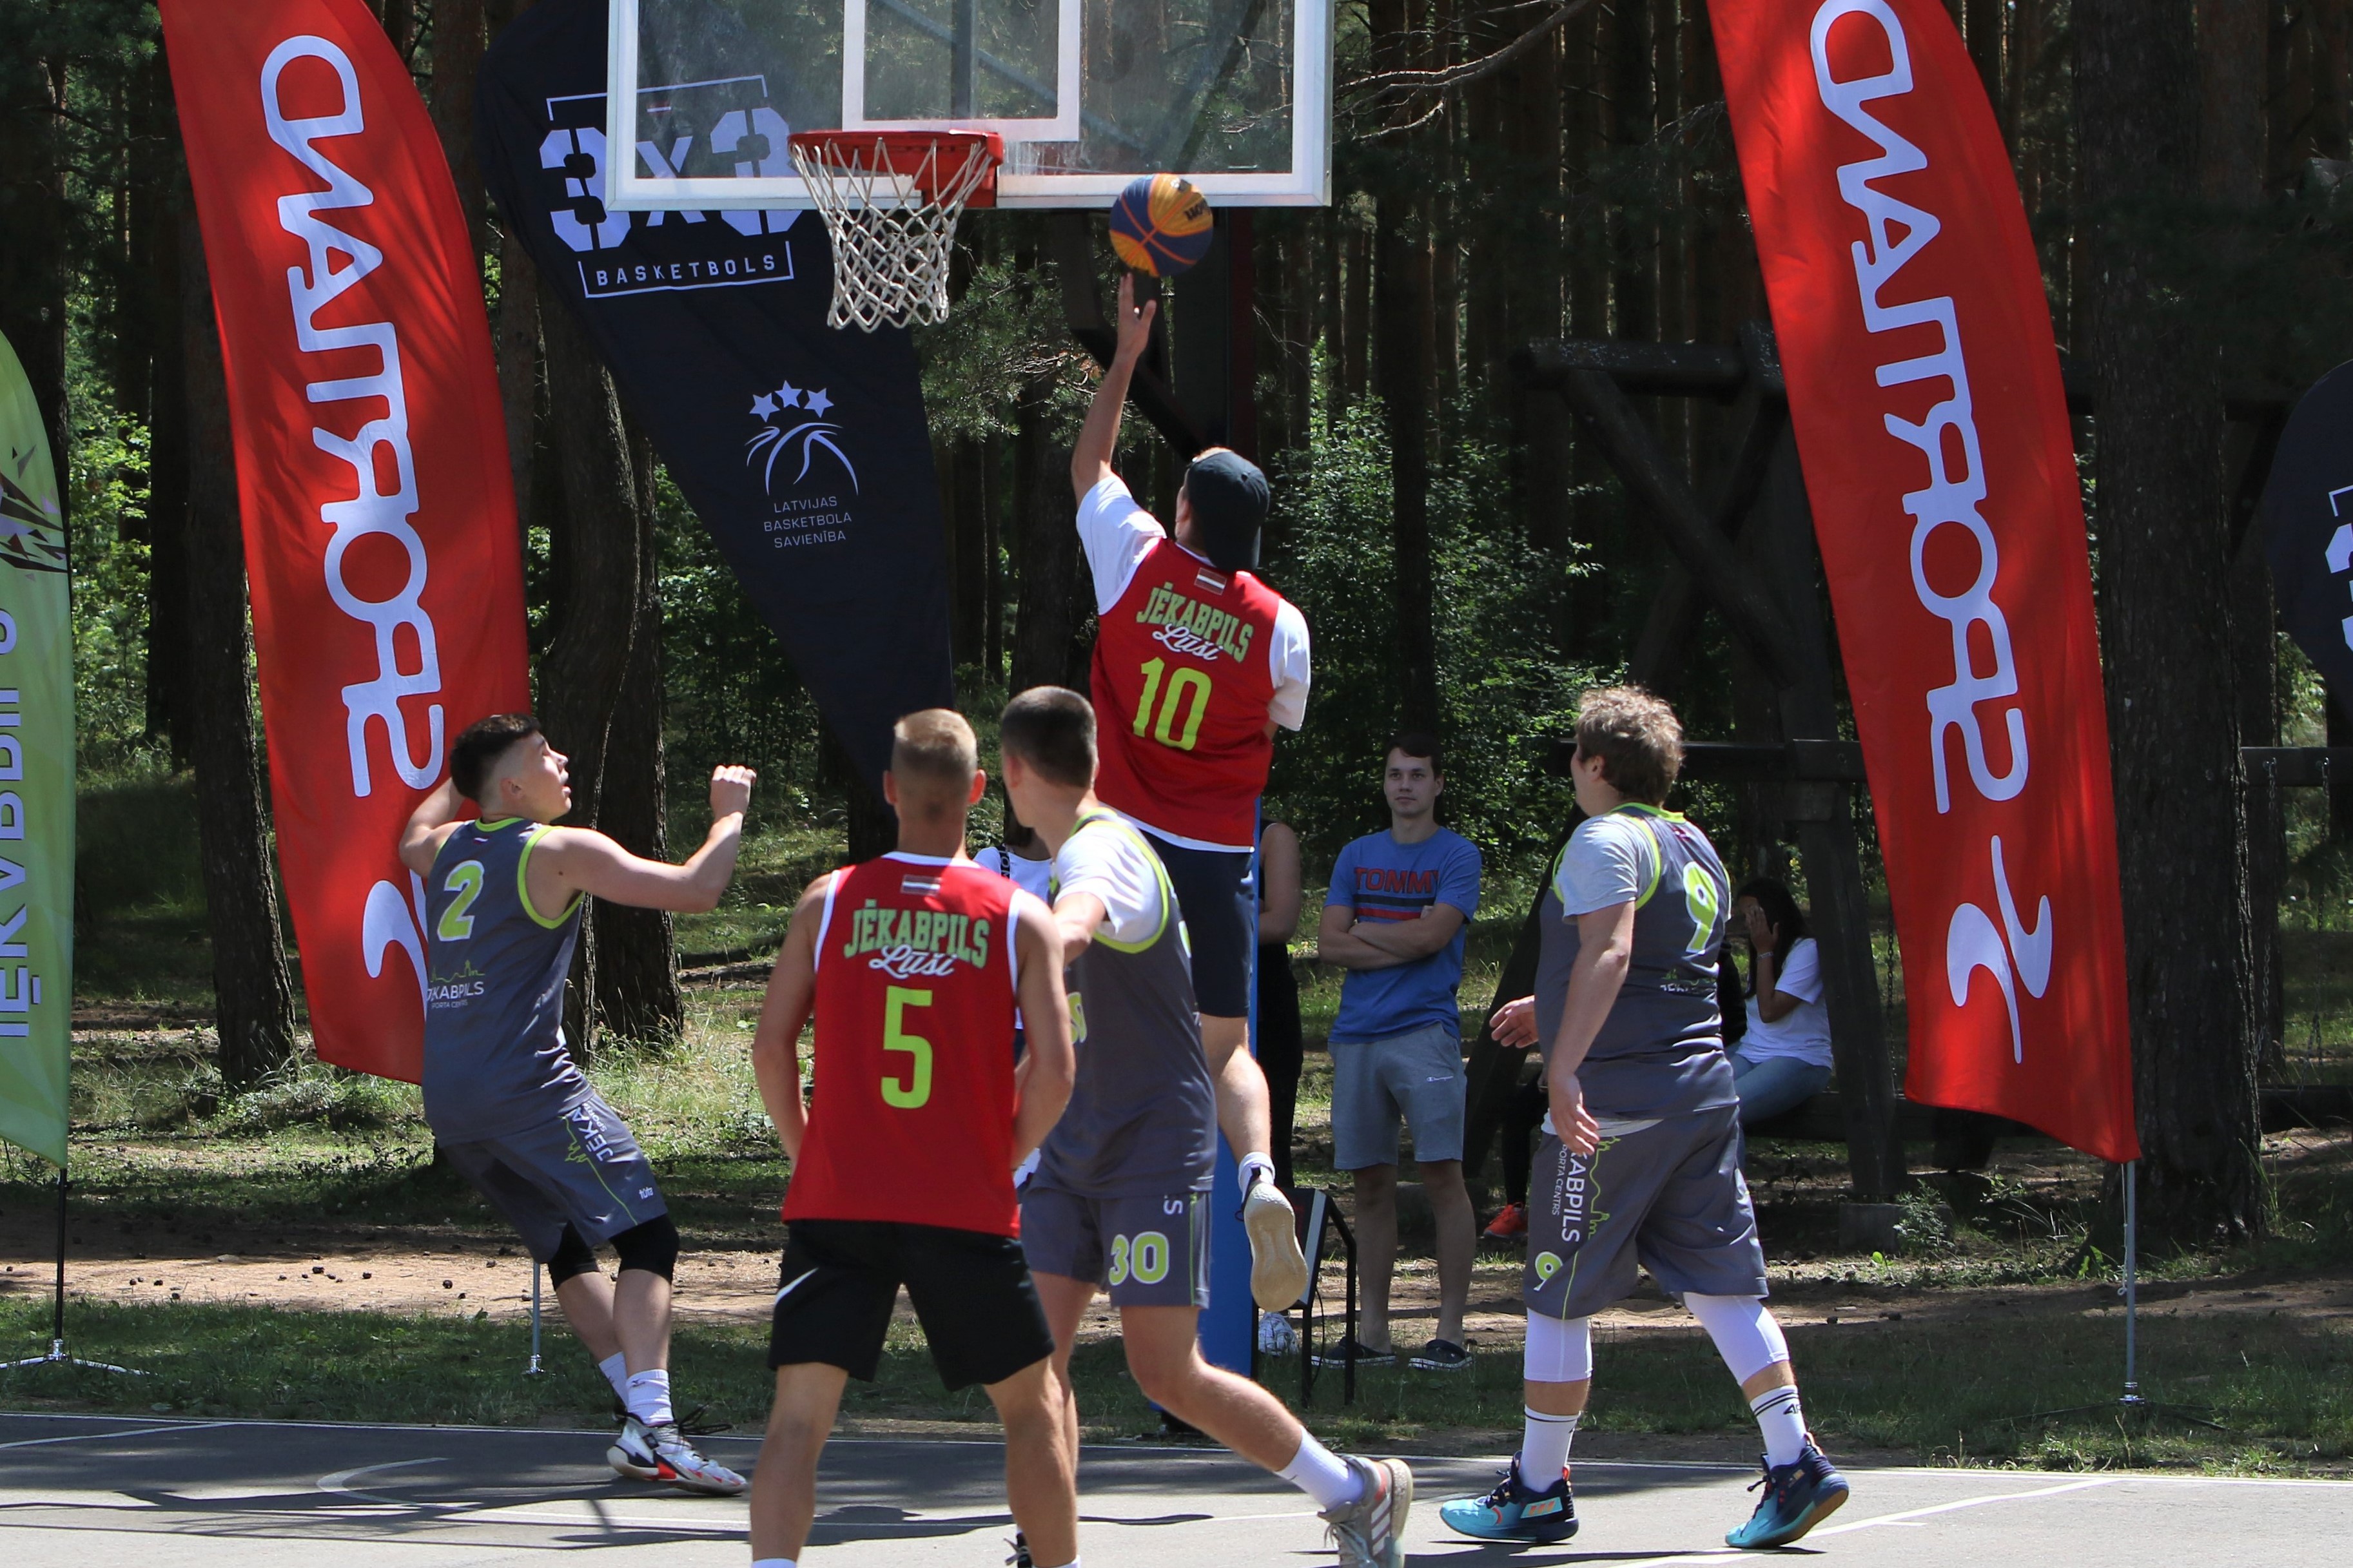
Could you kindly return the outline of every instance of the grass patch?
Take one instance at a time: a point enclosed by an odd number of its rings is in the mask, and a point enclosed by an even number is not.
[[[2174,1319],[2158,1311],[2143,1319],[2149,1397],[2203,1407],[2226,1431],[2120,1418],[2112,1408],[2120,1373],[2121,1326],[2116,1314],[1992,1314],[1992,1321],[1799,1325],[1789,1331],[1812,1425],[1831,1447],[1903,1455],[1919,1462],[2071,1469],[2158,1466],[2236,1473],[2338,1471],[2353,1450],[2353,1327],[2328,1318]],[[561,1326],[550,1329],[543,1378],[524,1376],[528,1331],[513,1318],[293,1311],[200,1303],[137,1307],[76,1303],[68,1324],[76,1353],[149,1371],[142,1380],[56,1368],[0,1373],[0,1402],[7,1405],[289,1419],[595,1426],[608,1418],[609,1392]],[[1521,1409],[1518,1355],[1500,1349],[1477,1354],[1471,1373],[1439,1377],[1399,1369],[1361,1373],[1355,1405],[1339,1405],[1336,1376],[1324,1379],[1304,1418],[1326,1441],[1351,1448],[1498,1451],[1513,1441]],[[1747,1440],[1752,1421],[1710,1345],[1695,1331],[1601,1339],[1588,1433]],[[681,1326],[672,1357],[681,1396],[742,1431],[758,1428],[769,1404],[764,1324]],[[894,1325],[877,1383],[851,1385],[843,1405],[847,1418],[994,1421],[981,1391],[944,1394],[912,1324]],[[1157,1425],[1112,1342],[1082,1346],[1074,1368],[1090,1438],[1151,1436]],[[46,1305],[23,1299],[0,1305],[0,1337],[30,1345],[47,1335]],[[1268,1383],[1288,1400],[1295,1392],[1295,1363],[1269,1364]],[[2063,1417],[2036,1413],[2078,1405],[2092,1409]]]

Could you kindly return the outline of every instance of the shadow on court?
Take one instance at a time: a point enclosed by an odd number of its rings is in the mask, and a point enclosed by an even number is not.
[[[280,1563],[459,1565],[512,1552],[595,1551],[695,1567],[744,1563],[745,1505],[618,1479],[603,1464],[604,1433],[0,1414],[0,1559],[16,1568],[130,1561],[168,1568],[270,1568]],[[1806,1554],[1859,1563],[1899,1552],[1907,1568],[1980,1568],[1989,1560],[2140,1568],[2159,1542],[2167,1557],[2277,1568],[2341,1562],[2342,1523],[2353,1511],[2353,1483],[1881,1468],[1856,1472],[1854,1501],[1804,1542]],[[1090,1562],[1166,1568],[1331,1562],[1313,1506],[1285,1485],[1221,1453],[1138,1445],[1089,1447],[1082,1466],[1082,1552]],[[1750,1472],[1712,1466],[1589,1462],[1577,1469],[1581,1535],[1560,1547],[1514,1550],[1452,1536],[1438,1520],[1438,1502],[1492,1485],[1496,1461],[1415,1460],[1419,1494],[1408,1534],[1413,1557],[1468,1568],[1702,1563],[1729,1559],[1721,1538],[1751,1507]],[[1013,1528],[1001,1501],[1001,1449],[991,1440],[839,1439],[827,1450],[813,1548],[840,1568],[914,1563],[996,1568]],[[712,1456],[748,1471],[757,1435],[710,1438]]]

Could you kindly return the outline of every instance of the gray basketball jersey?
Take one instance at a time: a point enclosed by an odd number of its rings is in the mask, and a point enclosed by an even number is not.
[[[1142,836],[1108,810],[1081,819],[1075,833],[1117,835],[1123,851],[1148,860],[1162,904],[1159,929],[1146,941],[1125,944],[1100,932],[1067,970],[1078,1071],[1071,1099],[1043,1146],[1034,1183],[1087,1196],[1142,1195],[1209,1186],[1214,1170],[1217,1127],[1213,1088],[1201,1042],[1186,933],[1166,871]]]
[[[1630,1119],[1678,1114],[1737,1103],[1733,1077],[1723,1046],[1716,977],[1730,898],[1728,877],[1704,834],[1680,816],[1630,803],[1610,815],[1633,818],[1646,827],[1653,849],[1646,885],[1636,897],[1631,954],[1623,984],[1577,1074],[1588,1107],[1597,1115]],[[1548,1059],[1555,1044],[1580,941],[1575,919],[1564,914],[1556,868],[1543,897],[1541,945],[1535,995],[1541,1046]]]
[[[524,879],[532,847],[548,829],[539,823],[512,818],[462,824],[437,856],[427,887],[428,980],[421,1084],[427,1121],[439,1142],[455,1142],[503,1136],[558,1117],[588,1096],[590,1087],[570,1057],[561,1028],[565,993],[585,900],[578,897],[552,919],[531,908]]]

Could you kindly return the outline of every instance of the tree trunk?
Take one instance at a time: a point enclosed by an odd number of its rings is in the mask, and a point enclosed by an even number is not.
[[[1018,554],[1018,597],[1008,685],[1014,694],[1039,685],[1060,685],[1085,690],[1088,645],[1082,636],[1092,605],[1076,531],[1075,506],[1068,477],[1069,447],[1052,438],[1050,385],[1041,381],[1024,387],[1017,402],[1015,513]]]
[[[187,749],[195,767],[202,868],[213,960],[220,1072],[232,1089],[247,1087],[291,1060],[296,1051],[292,1001],[272,873],[274,846],[255,745],[243,541],[223,367],[201,241],[191,204],[179,226],[188,464],[186,508],[176,518],[157,518],[156,528],[180,530],[185,598]]]
[[[149,554],[144,731],[148,742],[164,741],[174,769],[189,766],[187,585],[185,562],[190,458],[179,228],[195,221],[193,214],[174,214],[161,198],[171,186],[159,183],[156,200],[150,204],[151,222],[155,228],[145,284],[149,296],[154,358],[150,373]]]
[[[630,648],[609,730],[598,803],[597,826],[633,853],[660,861],[670,858],[666,829],[665,710],[653,457],[650,442],[629,426],[638,528],[638,590]],[[668,912],[597,900],[593,907],[597,960],[595,977],[598,1027],[623,1039],[662,1045],[678,1039],[683,1026],[683,999],[677,980],[674,921]]]
[[[494,341],[501,406],[518,517],[527,522],[536,520],[533,505],[541,346],[540,316],[536,270],[519,237],[510,232],[501,238],[501,290]]]
[[[2144,1152],[2141,1212],[2153,1237],[2186,1243],[2259,1234],[2264,1222],[2244,878],[2246,837],[2229,596],[2229,547],[2221,465],[2222,412],[2216,347],[2165,276],[2165,206],[2200,181],[2197,121],[2179,106],[2199,101],[2196,0],[2081,0],[2073,11],[2077,113],[2091,259],[2084,340],[2095,386],[2097,531],[2140,1136]]]
[[[1399,711],[1403,727],[1434,731],[1439,721],[1430,531],[1428,510],[1430,480],[1428,442],[1432,416],[1430,317],[1432,312],[1430,258],[1424,195],[1409,189],[1401,169],[1377,201],[1375,243],[1376,351],[1378,380],[1390,449],[1396,620],[1400,674]],[[1405,0],[1377,0],[1370,13],[1377,69],[1412,69]],[[1408,159],[1424,148],[1418,135]]]
[[[615,387],[570,311],[560,307],[543,313],[542,323],[554,438],[554,476],[564,496],[552,538],[551,638],[537,672],[538,712],[551,744],[569,756],[573,807],[566,820],[576,826],[598,826],[606,764],[637,628],[642,569],[637,483]],[[599,996],[597,921],[585,921],[566,1007],[566,1036],[578,1049],[594,1043],[588,1000]]]
[[[0,104],[0,329],[18,355],[32,391],[58,468],[59,507],[70,521],[74,490],[69,472],[72,430],[66,384],[71,272],[66,245],[70,227],[58,110],[65,102],[67,74],[64,60],[22,62],[18,68],[30,86],[29,100]]]
[[[486,42],[483,0],[435,0],[433,10],[432,73],[429,110],[448,158],[476,255],[484,255],[495,248],[487,222],[487,194],[474,143],[474,96]]]

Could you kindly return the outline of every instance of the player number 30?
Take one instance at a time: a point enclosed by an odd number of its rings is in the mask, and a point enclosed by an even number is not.
[[[1145,1231],[1131,1237],[1123,1235],[1113,1237],[1108,1282],[1116,1287],[1132,1278],[1140,1284],[1150,1285],[1160,1283],[1166,1276],[1170,1254],[1168,1237],[1160,1231]]]

